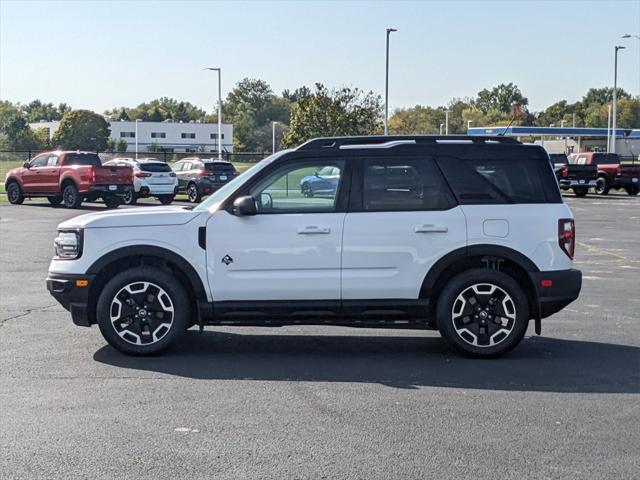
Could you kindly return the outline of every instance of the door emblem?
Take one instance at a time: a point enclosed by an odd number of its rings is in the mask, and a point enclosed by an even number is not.
[[[230,264],[234,261],[232,257],[231,257],[227,254],[222,258],[221,262],[228,266]]]

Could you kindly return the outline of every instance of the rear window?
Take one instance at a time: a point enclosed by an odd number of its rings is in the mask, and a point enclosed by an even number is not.
[[[214,174],[229,174],[234,173],[235,169],[231,163],[225,162],[208,162],[204,164],[205,170]]]
[[[142,163],[138,165],[141,171],[153,173],[164,172],[171,172],[172,170],[170,166],[164,163],[160,162],[154,162],[150,163]]]
[[[560,203],[561,199],[556,178],[547,160],[534,158],[502,159],[462,159],[451,157],[438,157],[438,163],[458,200],[462,204],[502,204],[525,203]]]
[[[620,161],[618,154],[606,153],[598,153],[593,155],[592,160],[592,164],[598,165],[601,164],[618,164]]]
[[[64,165],[89,165],[97,167],[101,166],[102,164],[98,155],[89,153],[71,153],[71,154],[65,154]]]

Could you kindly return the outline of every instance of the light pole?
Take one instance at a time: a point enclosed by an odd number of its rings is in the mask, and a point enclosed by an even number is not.
[[[444,123],[441,123],[440,126],[439,133],[441,137],[443,135],[443,131]]]
[[[469,131],[471,123],[473,123],[473,121],[471,120],[467,120],[467,134],[469,133],[468,130]]]
[[[447,110],[445,110],[445,135],[449,136],[449,111]]]
[[[134,132],[135,138],[135,158],[137,161],[138,157],[138,123],[142,120],[140,119],[135,119],[135,134]]]
[[[275,153],[276,149],[276,134],[275,127],[278,122],[276,121],[272,121],[272,153]]]
[[[614,80],[612,108],[612,132],[611,149],[611,153],[615,153],[616,149],[616,130],[617,90],[617,67],[618,51],[627,47],[624,46],[614,46]]]
[[[612,104],[608,105],[608,109],[607,130],[607,153],[611,152],[610,151],[611,145],[611,105]]]
[[[218,131],[217,135],[218,151],[218,160],[222,160],[222,139],[221,124],[222,126],[221,117],[222,104],[221,97],[221,68],[207,67],[206,66],[205,70],[217,71],[218,75]]]
[[[626,34],[621,37],[623,39],[625,39],[634,38],[639,40],[640,42],[640,35],[632,34]],[[638,53],[639,67],[639,75],[640,73],[640,49]],[[640,90],[640,76],[638,80],[639,82],[638,87],[639,85],[639,92]]]
[[[385,106],[384,129],[384,136],[388,135],[388,93],[389,71],[389,38],[391,33],[397,31],[397,29],[391,28],[386,28],[386,57],[385,80]]]

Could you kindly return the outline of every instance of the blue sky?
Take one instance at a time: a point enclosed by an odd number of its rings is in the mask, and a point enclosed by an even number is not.
[[[131,106],[163,95],[186,100],[212,111],[218,93],[214,73],[201,71],[204,66],[223,67],[223,95],[244,77],[264,78],[277,92],[319,82],[331,87],[354,86],[383,94],[385,30],[389,25],[400,30],[391,37],[390,108],[446,104],[452,97],[474,96],[480,89],[504,82],[515,82],[530,100],[530,108],[537,111],[560,99],[579,100],[589,87],[613,85],[613,47],[617,42],[628,46],[619,59],[619,85],[636,95],[640,94],[640,40],[619,40],[624,33],[640,34],[640,1],[508,2],[463,1],[437,2],[333,2],[307,1],[292,2],[128,1],[45,2],[0,0],[0,98],[24,103],[34,98],[102,111],[113,106]]]

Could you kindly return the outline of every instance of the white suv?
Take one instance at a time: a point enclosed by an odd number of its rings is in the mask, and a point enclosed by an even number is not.
[[[479,357],[498,356],[518,345],[532,319],[539,334],[541,321],[579,297],[581,273],[571,268],[575,241],[572,213],[563,202],[545,150],[502,137],[454,137],[404,136],[400,137],[349,137],[311,140],[296,149],[275,153],[220,189],[197,207],[174,207],[91,213],[61,223],[55,243],[56,255],[50,264],[47,288],[70,313],[75,324],[85,326],[97,323],[106,340],[119,351],[137,356],[163,351],[191,325],[256,325],[271,326],[308,324],[427,329],[438,329],[448,345],[465,354]],[[335,188],[317,188],[312,196],[301,188],[303,178],[312,183],[327,166],[336,170]]]
[[[133,169],[134,189],[123,197],[123,202],[128,205],[135,204],[138,198],[145,198],[151,196],[156,197],[162,204],[167,205],[171,204],[178,189],[178,180],[176,175],[168,164],[155,158],[150,157],[137,159],[131,158],[115,158],[104,163],[105,166],[128,166]]]

